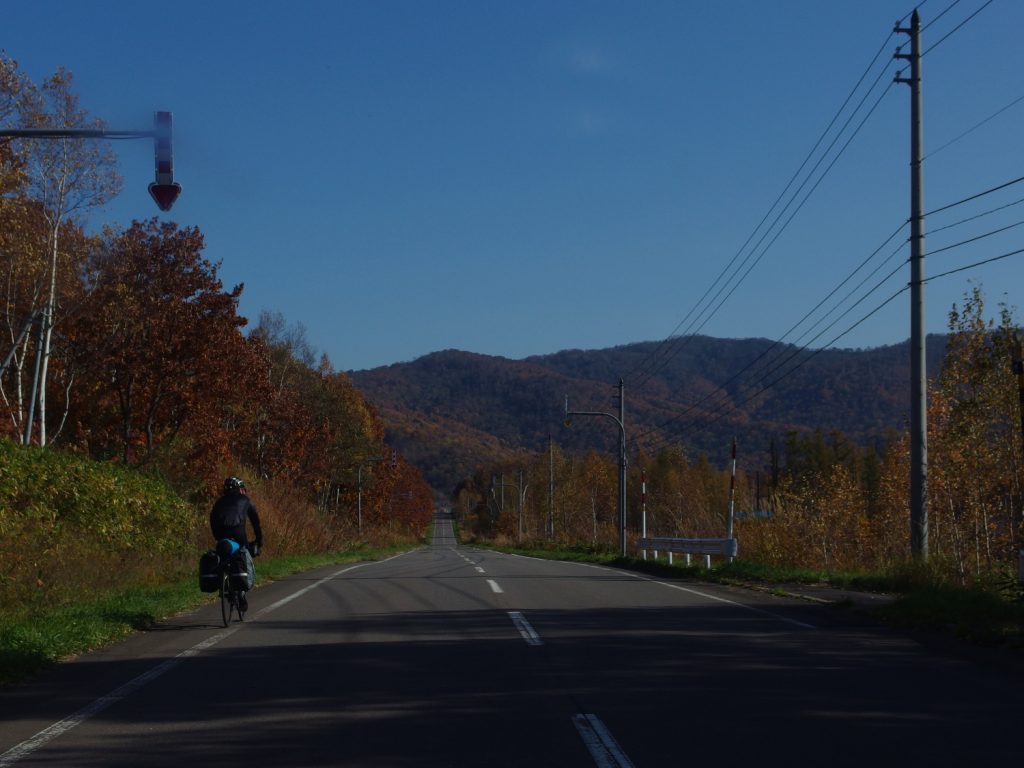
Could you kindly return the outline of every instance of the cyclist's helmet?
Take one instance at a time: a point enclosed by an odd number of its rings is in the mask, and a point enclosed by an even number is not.
[[[223,486],[224,493],[234,493],[239,492],[245,489],[245,484],[243,480],[237,477],[232,476],[225,479]]]

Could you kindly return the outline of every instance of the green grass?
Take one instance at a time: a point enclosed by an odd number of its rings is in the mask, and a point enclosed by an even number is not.
[[[135,631],[151,628],[161,620],[211,601],[217,596],[199,592],[196,575],[160,585],[133,587],[103,594],[81,596],[71,604],[4,614],[0,619],[0,686],[24,680],[59,661],[109,644]],[[395,547],[257,560],[258,586],[285,576],[333,564],[381,559],[409,548]]]
[[[876,614],[892,625],[900,628],[948,633],[968,642],[990,646],[1001,646],[1024,652],[1024,602],[993,589],[980,587],[967,588],[944,585],[933,585],[926,587],[919,587],[902,595],[894,604],[876,610]]]

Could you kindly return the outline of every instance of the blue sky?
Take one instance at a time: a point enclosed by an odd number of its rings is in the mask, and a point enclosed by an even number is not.
[[[909,88],[886,87],[894,74],[892,24],[913,7],[909,0],[736,0],[732,2],[423,2],[60,2],[6,3],[4,49],[37,82],[61,65],[71,70],[84,107],[114,128],[148,127],[155,109],[174,112],[176,177],[185,190],[169,217],[206,233],[208,259],[221,262],[225,284],[246,283],[241,312],[254,319],[265,308],[306,327],[309,341],[343,371],[391,364],[447,348],[513,357],[655,340],[689,329],[720,337],[781,337],[891,234],[909,215]],[[995,0],[923,59],[926,153],[937,149],[1024,95],[1024,2]],[[925,182],[928,211],[1024,175],[1023,100],[926,160]],[[879,50],[884,51],[852,103],[871,96],[819,168],[823,171],[872,105],[878,105],[811,196],[770,247],[740,251]],[[1024,254],[928,284],[928,329],[942,332],[950,306],[976,281],[994,303],[1020,304]],[[1006,209],[927,238],[929,252],[1024,220],[1024,183],[927,219],[928,232],[1006,204]],[[116,144],[125,189],[93,222],[123,224],[158,213],[145,191],[154,171],[149,141]],[[909,297],[905,293],[835,343],[845,348],[902,342],[909,334]],[[1024,247],[1023,227],[927,258],[929,276]],[[760,259],[716,313],[695,325],[682,322],[736,253]],[[984,5],[985,0],[951,0],[928,0],[921,6],[925,50]],[[811,346],[825,345],[908,282],[907,266]],[[894,252],[904,233],[878,257]]]

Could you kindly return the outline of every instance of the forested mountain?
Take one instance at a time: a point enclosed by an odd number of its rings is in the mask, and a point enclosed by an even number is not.
[[[741,460],[751,469],[767,465],[771,440],[781,441],[787,431],[841,431],[862,444],[903,426],[909,415],[909,343],[864,350],[826,350],[815,353],[761,339],[732,340],[690,336],[676,345],[646,342],[599,350],[574,350],[516,360],[451,350],[434,353],[407,363],[349,373],[353,381],[389,424],[388,440],[424,471],[436,491],[446,494],[478,465],[523,451],[545,451],[549,434],[558,445],[570,450],[615,450],[618,427],[606,418],[577,418],[566,428],[563,415],[566,394],[574,411],[618,412],[616,384],[624,377],[628,449],[654,452],[667,444],[680,445],[691,455],[707,454],[713,462],[725,461],[734,435],[741,444]],[[935,335],[928,338],[929,371],[936,373],[945,351],[946,336]]]

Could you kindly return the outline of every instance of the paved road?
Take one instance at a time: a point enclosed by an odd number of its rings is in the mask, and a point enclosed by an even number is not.
[[[217,765],[298,766],[658,766],[698,762],[704,765],[996,765],[1024,757],[1018,726],[1023,679],[1005,670],[929,651],[909,639],[869,624],[857,614],[742,590],[658,580],[587,565],[542,561],[456,546],[449,521],[438,520],[434,545],[385,561],[326,569],[276,582],[253,592],[248,620],[224,630],[215,607],[208,607],[109,649],[60,666],[30,684],[0,693],[0,766],[198,766]]]

